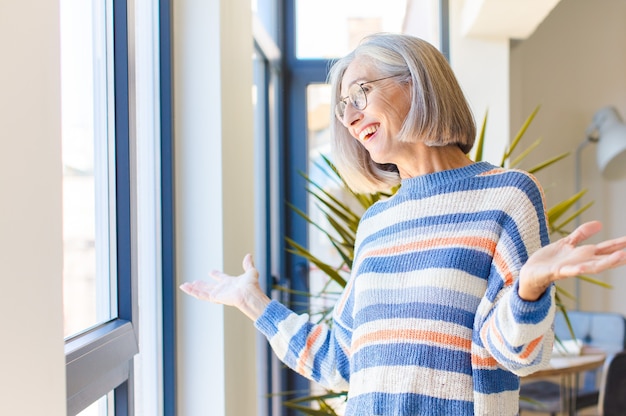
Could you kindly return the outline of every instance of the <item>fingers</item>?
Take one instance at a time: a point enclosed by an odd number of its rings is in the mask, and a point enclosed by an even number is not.
[[[186,282],[180,285],[179,284],[179,288],[184,292],[188,294],[191,294],[191,289],[192,291],[191,284],[188,282]]]
[[[250,254],[246,254],[243,259],[242,263],[244,271],[247,272],[255,267],[252,255]]]
[[[625,265],[626,263],[626,252],[619,250],[621,251],[616,251],[605,257],[598,262],[598,267],[601,267],[601,271]],[[598,272],[593,272],[596,273]]]
[[[592,221],[583,224],[577,228],[566,238],[566,242],[575,246],[588,239],[601,230],[602,226],[599,221]],[[604,241],[594,245],[595,249],[595,254],[600,256],[607,255],[626,249],[626,236],[620,237]]]
[[[596,245],[597,249],[596,253],[601,255],[606,254],[610,254],[615,252],[619,250],[622,250],[626,248],[626,236],[613,239],[604,241]]]
[[[209,272],[209,276],[215,280],[210,282],[199,280],[191,282],[186,282],[178,286],[182,291],[201,300],[217,301],[217,297],[221,296],[216,291],[223,291],[225,287],[230,287],[236,285],[234,282],[240,279],[244,279],[244,282],[249,281],[251,277],[258,279],[258,271],[256,271],[251,254],[247,254],[244,258],[242,262],[244,270],[244,274],[236,277],[217,270],[213,270]]]
[[[575,264],[565,265],[560,268],[559,275],[563,277],[572,277],[583,274],[596,274],[614,268],[625,265],[626,263],[626,252],[622,251],[616,251],[608,255],[604,255],[599,257],[595,257],[589,260]]]
[[[603,225],[598,221],[591,221],[583,224],[578,227],[570,234],[566,237],[564,239],[566,242],[575,246],[591,237],[600,231]]]
[[[200,299],[209,299],[212,290],[214,285],[200,280],[192,282],[185,282],[178,287],[187,294]]]
[[[251,254],[246,254],[243,259],[242,264],[244,272],[247,272],[255,268],[254,262]],[[210,276],[216,280],[220,281],[226,278],[231,276],[227,274],[217,270],[213,270],[209,272]]]
[[[209,272],[209,276],[218,281],[221,281],[226,278],[230,276],[227,274],[217,270],[213,270]]]
[[[191,282],[186,282],[182,284],[179,287],[183,292],[189,295],[194,296],[194,288]]]

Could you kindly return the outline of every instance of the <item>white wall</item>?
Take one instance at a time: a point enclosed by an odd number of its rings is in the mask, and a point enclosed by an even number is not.
[[[510,122],[509,117],[510,86],[509,73],[509,42],[507,38],[481,38],[465,37],[462,33],[462,18],[465,0],[449,0],[450,22],[450,63],[469,102],[476,120],[477,132],[479,132],[486,114],[488,114],[485,144],[483,159],[495,164],[500,164],[503,152],[509,141]]]
[[[224,270],[231,274],[241,274],[241,258],[254,249],[254,182],[252,86],[252,43],[250,2],[243,0],[219,0],[203,1],[182,0],[173,2],[174,59],[174,94],[176,189],[176,229],[177,271],[179,282],[208,278],[208,272],[213,269]],[[257,402],[255,348],[255,331],[251,322],[236,310],[202,302],[181,293],[178,298],[178,369],[178,414],[187,416],[222,415],[236,416],[257,414]]]
[[[488,113],[485,145],[483,159],[495,164],[500,164],[503,152],[509,140],[509,104],[510,100],[509,59],[509,41],[506,36],[478,37],[469,37],[464,35],[463,30],[466,5],[466,0],[449,0],[449,58],[451,66],[469,103],[476,120],[477,129],[479,132]],[[439,48],[438,27],[425,25],[425,23],[440,17],[437,2],[409,1],[408,11],[411,15],[405,19],[404,33],[423,38]]]
[[[513,94],[512,99],[512,126],[518,127],[535,106],[541,104],[541,109],[528,134],[529,142],[541,136],[544,141],[539,152],[533,158],[534,162],[565,151],[573,151],[585,137],[585,131],[596,111],[607,105],[614,105],[622,116],[626,118],[626,49],[623,44],[626,39],[626,3],[622,0],[562,0],[529,39],[513,45],[511,50]],[[595,145],[590,145],[584,150],[582,160],[583,187],[590,189],[586,201],[596,201],[591,210],[584,215],[584,220],[599,219],[605,223],[605,230],[600,237],[607,238],[626,234],[626,223],[623,212],[626,201],[626,181],[608,182],[602,178],[595,164]],[[613,284],[613,290],[603,289],[586,283],[582,284],[581,308],[585,310],[599,310],[616,311],[626,315],[626,305],[623,301],[626,290],[626,268],[602,274],[602,279]],[[575,164],[573,156],[536,175],[546,189],[549,206],[571,195],[575,192],[574,174]],[[573,285],[563,285],[573,291]]]
[[[626,49],[622,46],[626,35],[626,3],[622,0],[561,0],[528,39],[511,41],[502,37],[466,37],[461,32],[463,9],[468,0],[450,0],[451,63],[470,101],[479,125],[485,110],[489,110],[485,159],[498,163],[505,145],[515,136],[525,120],[538,104],[542,107],[520,145],[521,150],[539,138],[544,141],[521,167],[528,168],[553,156],[570,151],[572,156],[536,174],[546,191],[548,208],[575,193],[575,159],[573,154],[581,141],[585,140],[585,132],[595,112],[606,105],[614,105],[622,115],[626,117]],[[583,188],[590,188],[585,202],[595,201],[594,207],[583,216],[582,220],[599,219],[605,223],[605,230],[592,241],[626,234],[626,224],[620,211],[626,202],[626,180],[608,182],[602,178],[595,165],[595,145],[590,145],[582,153]],[[586,283],[580,283],[581,309],[615,311],[626,315],[626,305],[622,301],[626,288],[626,268],[601,274],[600,279],[615,286],[610,290]],[[560,285],[575,294],[576,286],[573,279]],[[563,298],[570,308],[576,304]]]
[[[65,365],[62,312],[61,137],[60,123],[59,2],[51,0],[0,1],[0,49],[2,56],[0,72],[0,187],[2,194],[0,209],[0,315],[2,319],[2,339],[0,349],[0,415],[65,415]]]

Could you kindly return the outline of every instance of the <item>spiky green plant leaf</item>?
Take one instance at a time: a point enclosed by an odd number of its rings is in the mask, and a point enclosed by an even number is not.
[[[485,137],[486,128],[488,116],[488,111],[486,111],[485,114],[480,132],[478,137],[475,143],[476,149],[474,159],[477,163],[478,162],[483,160],[483,156]]]
[[[570,154],[571,153],[567,152],[560,155],[556,156],[541,163],[529,169],[528,170],[529,173],[533,174],[547,167],[552,165],[570,155]]]
[[[321,270],[331,279],[337,283],[344,288],[347,282],[335,268],[331,266],[320,260],[307,249],[291,239],[287,238],[288,244],[294,248],[287,250],[292,253],[300,256],[304,258],[317,266]]]
[[[529,116],[520,129],[508,149],[504,153],[501,162],[500,166],[504,167],[507,160],[509,159],[526,132],[532,121],[538,112],[540,107],[538,105]]]

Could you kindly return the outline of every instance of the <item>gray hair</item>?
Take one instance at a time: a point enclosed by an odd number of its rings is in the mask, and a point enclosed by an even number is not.
[[[342,78],[347,68],[357,57],[369,59],[380,71],[380,77],[397,76],[398,82],[411,85],[411,105],[397,140],[408,142],[421,141],[429,146],[458,145],[466,154],[470,151],[475,141],[476,129],[473,115],[457,80],[445,57],[433,46],[424,40],[406,35],[383,33],[366,37],[351,53],[335,62],[331,68],[328,77],[332,93],[331,110],[340,98]],[[363,193],[385,192],[401,182],[397,167],[392,164],[380,164],[373,161],[364,147],[350,135],[349,131],[336,117],[332,117],[331,128],[331,138],[332,160],[342,177],[353,191]]]

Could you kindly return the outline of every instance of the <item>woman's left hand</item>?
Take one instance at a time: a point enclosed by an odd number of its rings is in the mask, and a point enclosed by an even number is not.
[[[598,220],[582,224],[569,235],[536,251],[528,260],[520,271],[519,294],[521,298],[530,301],[536,300],[542,295],[552,282],[584,274],[594,274],[626,264],[626,240],[626,236],[604,241],[597,244],[578,245],[601,230],[602,226]]]

